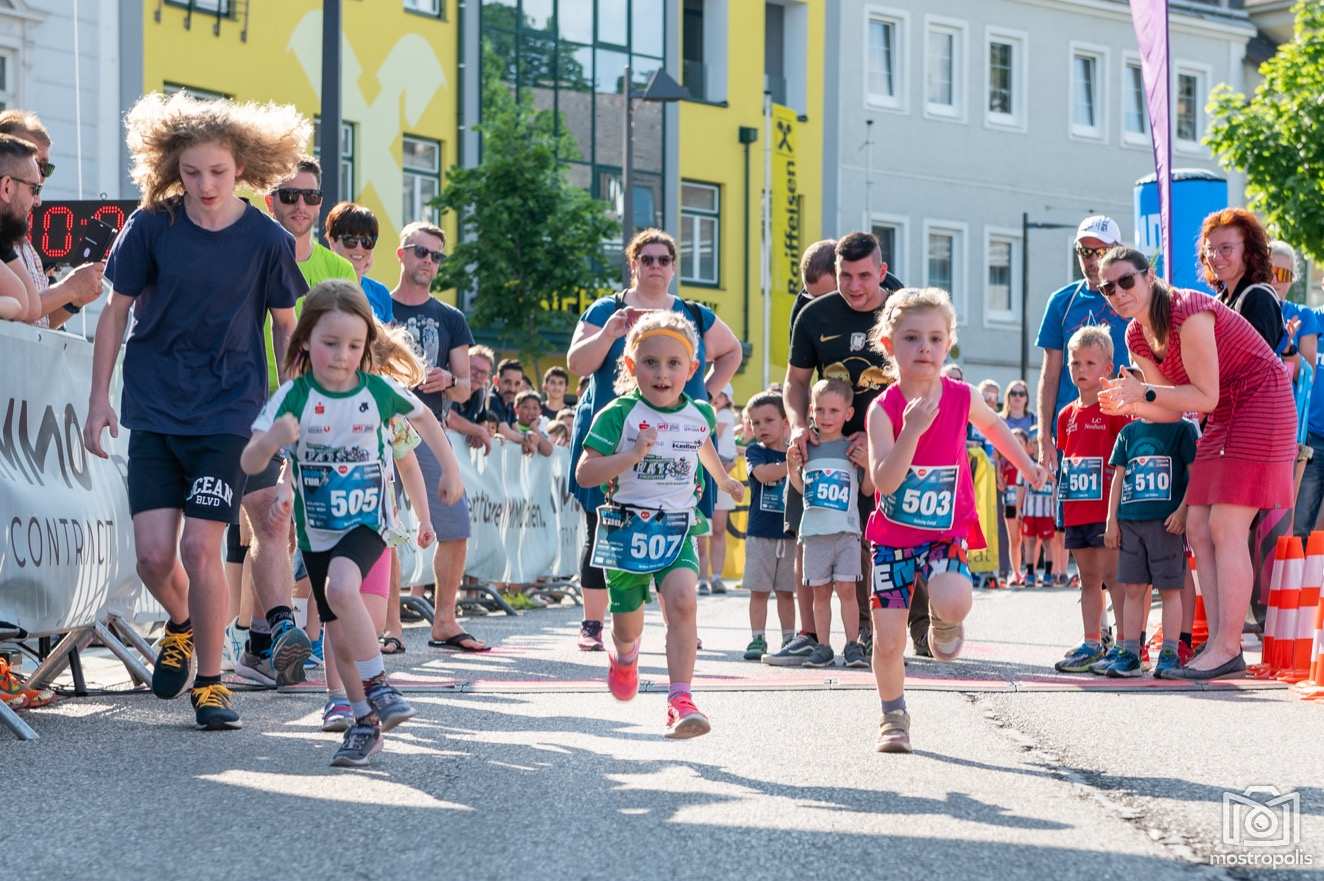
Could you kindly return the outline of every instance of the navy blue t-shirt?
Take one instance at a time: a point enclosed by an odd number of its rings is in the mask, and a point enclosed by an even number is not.
[[[745,452],[749,477],[750,493],[746,533],[748,537],[779,539],[793,537],[794,533],[785,528],[785,498],[787,482],[785,476],[778,483],[765,485],[754,477],[754,469],[761,465],[786,463],[786,453],[768,448],[758,443],[750,443]]]
[[[126,428],[176,435],[195,436],[226,434],[247,437],[266,399],[267,374],[263,327],[268,309],[291,308],[308,289],[296,262],[294,238],[271,218],[249,204],[236,222],[218,231],[203,230],[189,219],[181,200],[170,211],[138,209],[131,214],[110,252],[105,273],[116,292],[134,298],[134,324],[124,353],[121,419]]]
[[[429,296],[427,301],[419,305],[409,305],[393,299],[392,306],[394,323],[406,328],[414,340],[415,348],[426,368],[439,367],[450,371],[450,353],[453,348],[473,346],[474,339],[463,313],[455,307]],[[446,413],[451,409],[451,401],[445,391],[425,393],[415,389],[415,393],[444,425]]]

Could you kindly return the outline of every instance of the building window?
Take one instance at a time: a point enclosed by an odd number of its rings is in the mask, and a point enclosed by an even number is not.
[[[965,280],[962,272],[966,224],[954,221],[925,221],[925,285],[940,288],[949,292],[960,322],[965,323]]]
[[[438,219],[438,210],[429,204],[441,193],[442,146],[440,141],[413,136],[405,135],[402,140],[403,191],[402,225],[418,220],[427,220],[435,223]]]
[[[444,0],[404,0],[403,7],[406,11],[420,14],[432,17],[444,18]]]
[[[1203,103],[1205,96],[1206,73],[1178,67],[1176,75],[1174,130],[1176,144],[1186,150],[1195,151],[1201,150],[1200,140],[1203,134]]]
[[[902,13],[870,11],[866,19],[866,82],[867,100],[872,105],[894,109],[903,109],[905,105],[905,35],[908,18]]]
[[[1123,138],[1129,143],[1148,143],[1149,125],[1147,107],[1147,100],[1141,63],[1137,60],[1130,60],[1125,63],[1123,70]]]
[[[192,11],[204,13],[217,14],[229,17],[232,13],[233,0],[166,0],[167,5],[185,7]]]
[[[1105,136],[1103,93],[1103,79],[1104,57],[1101,52],[1085,49],[1073,48],[1071,56],[1071,134],[1081,137],[1101,139]]]
[[[926,61],[925,110],[927,114],[948,117],[960,116],[963,112],[964,50],[964,27],[954,24],[930,22],[926,26]]]
[[[354,123],[342,119],[341,126],[340,151],[340,164],[338,180],[339,195],[342,200],[353,200],[356,194],[354,172],[355,146],[356,137]],[[320,118],[314,118],[314,156],[320,161],[321,129]],[[324,176],[327,171],[323,169]]]
[[[233,97],[228,94],[212,90],[166,81],[163,85],[163,92],[167,95],[183,92],[197,99],[209,101]]]
[[[770,93],[772,102],[787,106],[787,85],[785,71],[785,8],[779,4],[765,3],[764,57],[765,63],[765,89]]]
[[[1013,322],[1018,320],[1017,309],[1019,302],[1020,268],[1020,246],[1019,236],[1000,230],[986,232],[986,263],[984,312],[986,320],[994,322]]]
[[[7,109],[16,103],[17,72],[14,53],[0,50],[0,110]]]
[[[986,41],[987,49],[987,96],[986,121],[991,125],[1025,129],[1025,55],[1026,37],[1019,33],[990,30]]]
[[[683,14],[682,35],[683,57],[683,83],[692,98],[699,100],[706,100],[706,74],[704,66],[704,31],[705,21],[703,0],[685,0]]]
[[[900,277],[903,273],[903,257],[905,249],[905,224],[903,218],[883,217],[876,215],[869,221],[869,228],[879,243],[882,260],[890,272]]]
[[[681,202],[681,278],[683,282],[716,285],[719,281],[720,219],[720,190],[717,186],[686,181],[682,185]]]

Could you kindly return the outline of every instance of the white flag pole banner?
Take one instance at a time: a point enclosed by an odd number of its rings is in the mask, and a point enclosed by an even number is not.
[[[111,457],[105,461],[86,452],[82,444],[93,345],[77,336],[2,321],[0,331],[0,471],[0,619],[36,634],[54,634],[93,624],[106,612],[131,620],[163,620],[164,613],[138,581],[125,477],[128,431],[121,429],[119,439],[102,438]],[[112,384],[112,401],[118,403],[120,382],[118,369]]]

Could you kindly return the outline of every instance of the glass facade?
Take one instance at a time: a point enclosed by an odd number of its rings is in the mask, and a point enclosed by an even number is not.
[[[482,42],[497,52],[504,62],[504,78],[519,95],[529,94],[535,107],[556,112],[559,126],[571,133],[574,152],[560,157],[568,164],[569,178],[607,202],[618,221],[623,207],[621,176],[624,133],[625,68],[631,66],[634,86],[641,90],[653,72],[663,67],[665,47],[665,0],[482,0],[480,30]],[[665,124],[662,104],[636,100],[634,107],[634,227],[663,226]]]

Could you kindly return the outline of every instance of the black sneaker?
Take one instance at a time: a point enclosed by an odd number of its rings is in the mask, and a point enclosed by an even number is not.
[[[272,633],[271,662],[274,668],[277,687],[296,685],[304,681],[306,677],[305,663],[312,654],[312,644],[305,632],[294,624],[292,619],[284,619],[275,626]]]
[[[933,658],[933,654],[929,646],[926,638],[922,638],[916,639],[912,637],[914,645],[914,655],[918,657],[927,658]]]
[[[158,698],[170,700],[178,697],[188,686],[196,670],[196,660],[194,654],[193,632],[191,628],[187,631],[177,632],[167,629],[158,644],[158,654],[153,668],[152,683],[152,691]]]
[[[812,654],[804,661],[803,666],[814,668],[824,668],[834,666],[835,662],[835,654],[829,645],[820,644],[814,647]]]
[[[806,634],[798,634],[775,654],[765,654],[762,658],[763,663],[771,666],[784,667],[799,667],[803,665],[818,644],[815,638]]]
[[[383,742],[381,726],[372,723],[370,715],[363,720],[358,721],[346,731],[340,748],[336,751],[330,764],[334,767],[361,767],[369,764],[371,757],[382,750]]]
[[[196,729],[212,731],[240,729],[242,724],[233,706],[232,693],[221,682],[193,688],[189,699],[195,711]]]
[[[411,706],[399,692],[384,681],[379,681],[366,688],[366,698],[380,720],[380,728],[384,733],[416,715],[416,709]]]
[[[869,663],[868,657],[865,653],[863,646],[858,642],[848,642],[844,648],[843,655],[846,667],[851,668],[869,668]]]

